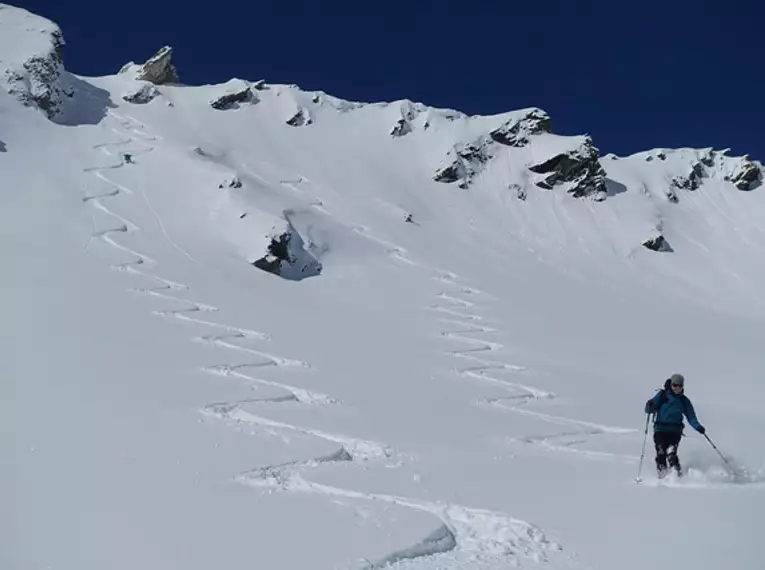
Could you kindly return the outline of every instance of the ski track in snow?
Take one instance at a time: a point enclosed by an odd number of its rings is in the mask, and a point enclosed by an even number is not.
[[[114,182],[103,172],[124,166],[125,162],[121,157],[119,164],[84,168],[113,189],[96,195],[86,195],[82,201],[114,218],[118,222],[117,226],[101,229],[94,228],[91,239],[100,239],[114,248],[133,256],[132,260],[111,265],[112,269],[138,275],[156,283],[154,287],[133,287],[130,292],[156,297],[182,306],[153,311],[156,316],[167,317],[224,331],[224,334],[208,335],[192,339],[226,349],[239,351],[259,357],[259,361],[246,365],[223,365],[232,371],[241,366],[285,366],[310,368],[310,364],[296,359],[282,357],[227,341],[229,340],[254,341],[268,341],[272,338],[268,333],[246,329],[191,316],[197,314],[219,312],[217,307],[169,293],[189,290],[189,286],[162,277],[146,269],[157,265],[156,259],[114,240],[110,234],[130,234],[141,230],[137,225],[103,204],[103,200],[118,199],[123,195],[134,196],[134,190]],[[162,140],[159,136],[147,135],[142,132],[144,125],[132,118],[109,112],[130,134],[126,136],[119,129],[111,129],[121,138],[94,145],[94,149],[111,154],[108,147],[115,146],[122,147],[131,143]],[[253,382],[282,389],[288,394],[283,401],[293,400],[311,403],[337,403],[333,398],[278,382],[247,377]],[[143,190],[139,191],[146,205],[158,223],[163,234],[173,247],[195,262],[194,258],[170,239],[158,214],[154,209]],[[218,373],[211,369],[205,369],[209,373]],[[152,146],[145,151],[153,150]]]
[[[389,554],[374,562],[366,560],[356,567],[374,569],[409,562],[418,567],[462,568],[465,563],[516,565],[520,556],[537,562],[546,561],[550,551],[562,550],[559,545],[548,540],[540,529],[526,522],[515,519],[503,513],[386,494],[361,492],[317,483],[306,479],[303,473],[327,464],[350,465],[375,461],[384,461],[398,458],[398,454],[383,444],[305,428],[267,419],[242,409],[237,403],[209,405],[203,412],[229,421],[295,432],[320,438],[339,445],[338,449],[330,454],[306,460],[262,467],[243,472],[236,477],[236,481],[256,488],[295,493],[313,493],[332,497],[393,504],[430,514],[440,520],[438,527],[425,538],[412,546]]]
[[[249,383],[284,390],[284,396],[208,404],[200,410],[201,414],[235,424],[249,424],[271,434],[296,433],[321,439],[339,445],[337,451],[327,456],[253,469],[236,476],[235,480],[249,486],[293,492],[306,492],[357,500],[390,503],[428,513],[440,520],[438,527],[429,535],[409,548],[392,553],[375,562],[364,560],[361,567],[369,569],[413,564],[418,567],[463,568],[471,564],[517,565],[520,557],[543,562],[551,551],[560,550],[560,546],[548,540],[539,528],[502,513],[391,495],[366,493],[315,483],[304,478],[303,473],[327,464],[357,465],[372,462],[394,467],[402,464],[403,456],[384,444],[275,421],[248,411],[244,406],[301,405],[339,405],[340,401],[328,395],[268,379],[245,374],[243,370],[253,369],[261,371],[277,367],[311,368],[311,363],[275,355],[241,343],[271,340],[270,334],[202,319],[195,315],[219,312],[217,307],[173,294],[191,290],[187,285],[169,280],[149,271],[157,265],[156,259],[112,239],[112,234],[130,235],[141,230],[137,225],[105,205],[102,201],[134,196],[134,190],[114,182],[104,173],[126,165],[121,157],[120,163],[83,169],[111,187],[107,192],[83,198],[83,202],[115,219],[117,226],[93,231],[91,239],[99,239],[135,259],[111,265],[113,269],[143,277],[158,284],[152,287],[133,287],[130,292],[158,298],[182,307],[152,311],[156,315],[216,329],[218,333],[199,336],[192,340],[218,348],[258,357],[256,361],[243,364],[219,364],[203,368],[210,375],[236,378]],[[472,349],[453,351],[453,355],[476,360],[479,365],[461,370],[464,375],[500,383],[511,389],[522,391],[527,398],[553,397],[546,392],[489,376],[489,370],[522,370],[512,365],[487,362],[474,354],[499,350],[502,345],[470,336],[495,332],[492,328],[443,319],[462,328],[442,333],[446,339],[472,344]],[[161,140],[158,136],[145,135],[142,122],[109,112],[129,134],[113,129],[120,139],[95,145],[94,149],[114,157],[109,148]],[[482,317],[461,313],[450,306],[470,311],[476,304],[456,296],[460,294],[479,294],[477,290],[463,287],[456,293],[443,293],[434,309],[463,320],[480,321]],[[409,258],[406,249],[371,235],[367,227],[359,226],[354,231],[383,246],[392,258],[413,266],[428,267]],[[172,241],[143,189],[139,193],[169,244],[193,262],[198,263],[188,252]],[[440,279],[449,282],[457,276],[448,273]]]
[[[499,408],[554,424],[569,427],[566,431],[544,435],[532,435],[508,439],[509,442],[534,445],[553,452],[572,453],[584,457],[596,459],[608,459],[633,462],[637,457],[581,449],[575,446],[588,443],[595,436],[610,436],[636,433],[637,430],[603,425],[582,420],[563,417],[529,409],[528,405],[534,402],[550,401],[557,398],[555,393],[516,381],[515,377],[530,372],[526,367],[488,358],[503,348],[503,344],[483,338],[487,335],[498,333],[501,329],[483,325],[485,318],[479,314],[480,308],[477,298],[482,294],[480,290],[459,284],[457,275],[450,272],[439,271],[433,279],[451,288],[436,294],[436,303],[426,306],[428,310],[440,313],[450,318],[440,318],[439,322],[458,327],[441,330],[441,337],[467,345],[465,349],[450,349],[445,352],[455,357],[470,360],[473,365],[452,369],[455,373],[468,378],[501,386],[509,391],[509,395],[501,398],[487,398],[476,401],[478,406]],[[509,374],[514,380],[505,379]]]

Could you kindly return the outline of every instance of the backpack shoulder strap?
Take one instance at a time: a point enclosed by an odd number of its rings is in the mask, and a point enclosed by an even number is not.
[[[654,412],[654,416],[657,417],[662,407],[666,402],[668,398],[666,390],[663,388],[659,390],[659,399],[658,404]]]

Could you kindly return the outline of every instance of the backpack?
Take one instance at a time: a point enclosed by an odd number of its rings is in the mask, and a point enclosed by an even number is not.
[[[667,388],[661,388],[660,391],[660,396],[659,403],[654,414],[654,418],[657,417],[659,412],[661,408],[667,400],[668,398],[667,392]],[[686,402],[687,398],[684,393],[679,395],[682,402],[684,413],[686,408]]]

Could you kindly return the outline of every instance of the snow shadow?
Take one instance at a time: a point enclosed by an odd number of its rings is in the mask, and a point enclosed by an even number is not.
[[[72,97],[66,101],[60,114],[52,119],[55,123],[65,126],[94,125],[100,123],[110,109],[118,108],[112,100],[109,92],[93,85],[70,73],[67,79],[73,93]]]
[[[606,188],[607,196],[610,197],[627,192],[627,187],[623,184],[608,178],[606,178]]]
[[[444,525],[442,525],[421,542],[413,546],[393,553],[374,563],[368,563],[362,566],[360,570],[376,570],[384,568],[389,568],[395,564],[397,566],[401,562],[448,552],[455,549],[457,546],[455,535]]]

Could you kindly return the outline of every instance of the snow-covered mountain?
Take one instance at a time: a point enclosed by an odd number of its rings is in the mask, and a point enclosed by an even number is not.
[[[0,3],[0,223],[4,298],[0,370],[3,464],[0,470],[0,567],[8,570],[250,567],[272,569],[313,568],[499,569],[508,567],[641,570],[661,562],[676,568],[761,568],[759,518],[765,503],[763,388],[765,323],[765,194],[762,163],[718,149],[655,149],[625,157],[601,153],[591,137],[555,134],[555,119],[536,107],[492,116],[471,116],[414,102],[358,103],[289,85],[234,79],[222,85],[186,86],[167,46],[144,64],[128,63],[108,77],[80,77],[64,69],[63,36],[55,23]],[[703,437],[689,429],[679,449],[686,478],[656,481],[650,440],[642,466],[643,483],[635,485],[644,440],[644,403],[672,372],[683,372],[700,421],[734,467],[733,473]]]

